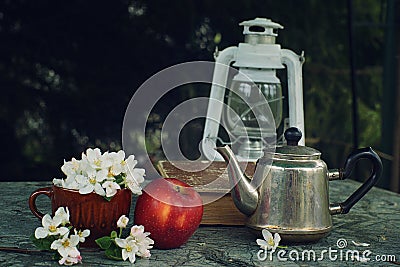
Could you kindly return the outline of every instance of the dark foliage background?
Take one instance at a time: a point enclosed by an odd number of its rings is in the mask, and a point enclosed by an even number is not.
[[[182,62],[198,60],[212,60],[216,45],[221,49],[241,42],[243,38],[239,22],[257,17],[267,17],[285,26],[277,40],[282,46],[298,53],[305,51],[306,61],[303,70],[307,144],[321,150],[329,166],[336,167],[341,166],[346,155],[352,148],[352,133],[347,1],[286,0],[278,1],[213,1],[209,0],[197,1],[162,0],[156,1],[125,0],[96,1],[3,0],[0,4],[0,139],[1,149],[0,164],[2,180],[47,180],[61,175],[60,168],[64,159],[78,156],[88,147],[98,146],[105,150],[121,149],[121,130],[124,113],[128,103],[135,91],[147,78],[166,67]],[[353,2],[356,75],[359,110],[359,132],[360,146],[369,145],[379,149],[381,142],[383,79],[383,63],[387,1],[358,0]],[[146,143],[155,160],[163,158],[157,134],[163,119],[176,104],[192,97],[209,95],[209,88],[173,90],[160,104],[149,119],[149,130]],[[188,129],[188,138],[201,138],[202,125],[195,125]],[[182,148],[191,157],[198,155],[197,146],[191,153],[191,139]]]

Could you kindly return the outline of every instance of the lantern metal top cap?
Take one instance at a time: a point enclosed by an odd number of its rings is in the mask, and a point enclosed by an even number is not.
[[[281,25],[272,21],[272,20],[265,18],[254,18],[256,19],[241,22],[239,25],[244,27],[243,34],[246,35],[253,34],[258,35],[277,36],[277,34],[272,30],[277,29],[281,29],[285,28]],[[253,30],[252,27],[258,27],[257,31]],[[259,31],[260,27],[265,29],[263,30],[265,31]]]

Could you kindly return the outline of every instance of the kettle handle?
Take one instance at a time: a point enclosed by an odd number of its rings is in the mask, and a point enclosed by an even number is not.
[[[372,172],[370,176],[348,199],[341,203],[337,204],[330,204],[330,214],[347,214],[354,205],[376,184],[381,175],[382,171],[382,163],[380,158],[374,150],[370,147],[358,149],[351,153],[346,160],[344,168],[339,171],[339,175],[340,179],[344,179],[348,178],[351,174],[355,166],[357,161],[361,159],[367,159],[371,161],[372,165]]]

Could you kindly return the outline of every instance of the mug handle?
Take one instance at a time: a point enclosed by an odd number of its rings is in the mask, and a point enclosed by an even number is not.
[[[36,204],[36,200],[39,195],[43,194],[50,198],[52,197],[53,191],[51,187],[47,187],[43,188],[40,188],[36,190],[30,195],[29,200],[29,207],[31,211],[37,218],[41,219],[43,218],[44,214],[38,211]]]
[[[374,150],[370,147],[358,149],[351,153],[346,160],[345,164],[343,169],[340,169],[338,175],[334,175],[338,172],[330,172],[329,176],[331,180],[340,179],[344,179],[348,178],[351,174],[355,166],[357,161],[361,159],[367,159],[371,161],[372,165],[372,172],[368,180],[363,183],[348,199],[341,203],[335,204],[331,204],[329,209],[331,214],[347,214],[354,205],[376,184],[381,175],[382,171],[382,163],[380,158]]]

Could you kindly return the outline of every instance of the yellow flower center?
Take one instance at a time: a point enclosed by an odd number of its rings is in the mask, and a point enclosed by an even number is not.
[[[101,166],[101,160],[100,159],[96,159],[95,161],[94,159],[94,164],[99,167]]]
[[[50,233],[51,232],[55,232],[57,229],[57,227],[53,225],[50,225],[49,228]]]
[[[273,239],[271,238],[268,239],[268,243],[270,246],[274,246],[274,244],[275,244]]]
[[[70,243],[68,239],[67,239],[61,244],[65,247],[69,247],[70,245]]]
[[[95,183],[96,185],[96,178],[94,177],[90,177],[89,180],[90,183],[94,185]]]
[[[127,246],[126,249],[127,252],[131,252],[132,251],[132,247],[131,246]]]
[[[123,166],[126,165],[126,161],[124,160],[122,160],[120,164]]]
[[[110,177],[114,177],[116,175],[113,173],[113,169],[111,166],[109,169],[108,175],[106,176]]]

